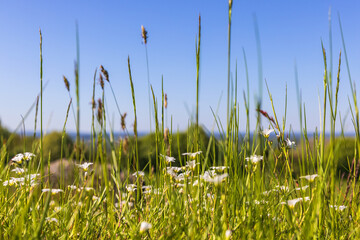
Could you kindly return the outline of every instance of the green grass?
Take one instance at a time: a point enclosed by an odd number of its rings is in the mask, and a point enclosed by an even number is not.
[[[230,84],[231,0],[229,4],[227,123],[222,123],[214,112],[214,128],[207,134],[199,122],[199,102],[201,23],[199,16],[199,31],[196,41],[196,75],[193,80],[196,91],[196,114],[187,131],[182,133],[172,129],[172,123],[168,127],[164,88],[160,97],[156,96],[151,85],[147,86],[152,93],[149,116],[153,117],[154,129],[148,136],[139,137],[137,133],[137,117],[135,96],[129,56],[128,66],[135,119],[133,130],[129,130],[123,121],[123,130],[126,136],[119,144],[113,139],[113,128],[106,117],[110,110],[106,105],[106,85],[110,86],[113,98],[117,101],[106,71],[103,66],[94,74],[91,137],[91,143],[81,143],[79,136],[79,53],[75,69],[77,109],[76,113],[77,135],[76,142],[72,143],[66,134],[66,126],[72,100],[68,104],[62,132],[51,135],[42,136],[42,54],[40,38],[40,111],[41,133],[40,139],[25,137],[10,132],[0,126],[1,147],[0,196],[0,236],[5,239],[217,239],[356,239],[359,233],[359,188],[358,181],[360,164],[358,160],[360,148],[359,123],[356,89],[351,88],[352,101],[349,100],[354,126],[355,138],[345,138],[342,130],[341,136],[335,137],[338,108],[338,93],[341,89],[340,80],[341,58],[340,53],[337,74],[332,74],[328,67],[328,61],[325,46],[318,50],[323,52],[324,70],[322,104],[322,126],[311,136],[307,135],[307,121],[305,105],[302,101],[300,91],[297,86],[297,93],[301,132],[301,138],[296,141],[297,148],[292,147],[293,136],[284,137],[293,130],[285,128],[287,105],[284,116],[277,115],[270,88],[266,85],[272,109],[261,110],[261,82],[259,88],[260,95],[254,104],[250,104],[246,57],[243,50],[247,83],[247,91],[243,93],[243,103],[238,102],[237,91],[237,64],[234,84]],[[51,173],[52,161],[59,159],[68,158],[70,167],[60,166],[59,189],[52,189],[53,184],[47,174]],[[245,140],[239,138],[239,105],[244,103],[247,118]],[[257,112],[257,125],[252,139],[250,139],[250,112]],[[95,97],[95,80],[99,75],[101,80],[102,94],[96,104]],[[261,133],[269,125],[274,132],[269,139]],[[325,138],[326,122],[330,124],[330,138]],[[261,63],[260,40],[256,31],[258,45],[259,63]],[[341,32],[347,68],[348,62],[343,33]],[[16,153],[33,152],[35,156],[19,155],[14,158]],[[117,104],[118,117],[125,118]],[[176,157],[175,162],[170,162],[165,156]],[[66,174],[72,174],[71,182],[66,181]],[[215,138],[214,131],[220,132],[220,139]],[[351,87],[353,83],[348,69],[349,78]],[[193,156],[184,152],[198,152]],[[80,165],[91,161],[91,166]],[[147,67],[150,61],[146,53]]]

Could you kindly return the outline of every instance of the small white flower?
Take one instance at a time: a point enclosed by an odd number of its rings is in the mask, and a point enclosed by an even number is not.
[[[266,138],[269,138],[270,134],[270,133],[274,132],[274,130],[269,128],[270,129],[266,129],[261,131],[262,135]]]
[[[226,177],[227,179],[228,175],[226,172],[225,174],[219,175],[214,176],[213,178],[209,177],[210,178],[205,178],[203,179],[207,182],[214,183],[216,185],[217,185],[223,182],[225,179]]]
[[[91,192],[94,191],[94,188],[90,187],[84,187],[86,188],[81,188],[83,189],[87,192]]]
[[[24,154],[20,153],[16,155],[10,160],[13,162],[18,163],[16,164],[21,164],[24,158]]]
[[[258,163],[259,161],[263,160],[263,156],[254,155],[251,155],[251,156],[244,159],[251,162],[254,164]]]
[[[225,239],[230,239],[231,235],[232,235],[232,231],[228,229],[227,231],[226,229],[225,235]]]
[[[286,145],[286,147],[291,149],[296,147],[295,142],[290,140],[288,137],[285,141]]]
[[[340,206],[334,205],[330,205],[330,207],[335,209],[336,210],[342,211],[347,208],[347,206],[341,205]]]
[[[24,160],[28,161],[35,157],[36,155],[32,153],[28,152],[25,152],[24,155]]]
[[[291,209],[295,207],[296,203],[301,201],[304,199],[300,198],[296,198],[296,199],[289,200],[286,202],[281,202],[281,204],[285,204],[288,205]]]
[[[142,171],[138,171],[132,174],[133,176],[143,178],[145,175],[146,174]]]
[[[187,167],[192,170],[194,170],[196,166],[196,165],[200,164],[195,162],[197,161],[193,160],[192,161],[188,161],[186,164],[186,168]]]
[[[11,172],[15,172],[15,173],[20,175],[21,174],[25,172],[26,170],[22,168],[16,167],[18,168],[14,168],[12,171],[11,169]]]
[[[160,154],[160,157],[161,155],[164,159],[165,157],[166,163],[176,162],[174,161],[177,160],[173,157],[171,157]]]
[[[55,218],[51,218],[47,217],[45,220],[48,222],[53,223],[51,222],[58,223],[58,220]]]
[[[141,222],[140,227],[140,233],[142,233],[147,231],[152,228],[152,224],[151,224],[147,222]]]
[[[198,152],[190,153],[184,153],[182,154],[183,156],[186,155],[190,156],[190,159],[195,159],[196,156],[202,153],[202,151],[196,151]]]
[[[287,204],[291,209],[294,208],[297,202],[306,201],[310,201],[310,197],[306,197],[302,198],[298,198],[290,200],[289,200],[286,202],[281,202],[281,204]]]
[[[60,212],[62,209],[62,207],[58,206],[54,208],[54,212]]]
[[[212,170],[214,170],[218,172],[223,172],[224,170],[230,168],[226,166],[213,166],[209,168]]]
[[[71,190],[75,190],[78,188],[74,185],[68,185],[68,189]]]
[[[274,187],[277,188],[272,191],[280,191],[278,190],[283,191],[289,191],[289,188],[287,186],[283,186],[282,184],[282,186],[278,185]]]
[[[16,185],[16,180],[15,182],[13,178],[12,178],[8,180],[3,182],[3,186],[11,186]]]
[[[308,180],[309,182],[313,182],[314,181],[317,176],[318,178],[318,174],[315,174],[311,175],[301,176],[300,178]]]
[[[63,192],[65,192],[61,189],[42,189],[42,192],[51,192],[52,195],[59,194],[57,193]]]
[[[295,190],[300,191],[304,191],[309,187],[307,184],[306,186],[295,188]]]
[[[129,184],[126,186],[126,190],[130,193],[136,192],[135,191],[137,188],[138,187],[134,184]]]
[[[81,164],[76,164],[76,166],[80,168],[84,171],[87,172],[90,165],[94,164],[90,162],[85,162]]]

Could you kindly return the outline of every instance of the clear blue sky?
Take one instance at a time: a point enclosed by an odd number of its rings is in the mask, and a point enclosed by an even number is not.
[[[211,130],[214,120],[210,107],[216,110],[220,101],[218,114],[225,125],[226,117],[227,57],[228,1],[204,1],[185,0],[175,1],[0,1],[0,8],[0,84],[0,118],[3,125],[13,130],[20,123],[22,118],[35,100],[40,88],[39,71],[39,26],[43,34],[44,82],[49,81],[44,94],[44,130],[62,130],[69,98],[62,79],[63,74],[71,81],[71,95],[75,98],[74,79],[74,61],[76,57],[75,22],[78,21],[80,41],[80,60],[81,131],[90,132],[92,83],[94,70],[102,64],[107,69],[122,112],[128,112],[127,123],[130,130],[133,120],[133,110],[126,58],[130,55],[137,105],[139,131],[149,131],[148,95],[145,50],[141,37],[141,25],[145,26],[149,35],[148,46],[150,81],[154,88],[157,98],[161,99],[161,77],[164,76],[164,87],[169,99],[168,112],[168,123],[173,117],[173,129],[186,129],[191,112],[195,110],[196,84],[195,40],[197,33],[199,12],[202,18],[200,98],[200,122]],[[309,131],[319,127],[319,110],[318,97],[322,98],[323,63],[321,47],[321,38],[329,56],[329,32],[328,11],[332,9],[333,56],[333,71],[337,70],[338,53],[342,48],[337,13],[341,16],[352,77],[355,83],[360,75],[360,28],[359,1],[233,1],[231,71],[234,76],[236,60],[238,65],[238,91],[241,110],[240,115],[240,129],[245,130],[244,107],[242,93],[246,88],[245,73],[242,49],[246,52],[249,70],[251,102],[250,111],[252,128],[255,127],[255,97],[258,93],[258,64],[254,26],[254,14],[258,21],[262,53],[263,77],[268,82],[279,118],[283,117],[286,83],[288,88],[288,107],[287,128],[291,125],[295,131],[299,131],[299,123],[294,76],[295,60],[298,68],[299,83],[307,111],[307,120]],[[349,83],[343,54],[339,108],[343,118],[348,111]],[[105,87],[108,110],[115,123],[115,131],[120,130],[119,117],[109,86]],[[271,105],[263,84],[263,109],[271,113]],[[34,110],[25,121],[26,131],[34,130]],[[70,113],[67,131],[75,130],[74,117]],[[346,120],[345,130],[352,131],[350,114]],[[102,95],[97,85],[96,99]]]

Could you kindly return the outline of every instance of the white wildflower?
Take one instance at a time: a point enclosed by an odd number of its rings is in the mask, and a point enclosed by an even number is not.
[[[62,189],[51,189],[45,188],[47,189],[42,189],[42,192],[51,192],[52,195],[59,194],[57,193],[64,192]]]
[[[171,157],[160,154],[160,157],[161,155],[164,159],[165,157],[166,163],[176,162],[174,161],[177,160],[173,157]]]
[[[196,151],[198,152],[190,153],[184,153],[182,154],[183,156],[186,155],[190,156],[190,159],[195,159],[196,156],[202,153],[202,151]]]
[[[232,231],[228,229],[227,231],[226,229],[225,235],[225,239],[230,239],[231,235],[232,235]]]
[[[28,152],[25,152],[24,155],[24,160],[28,161],[35,157],[36,155],[32,153]]]
[[[10,160],[13,162],[18,163],[16,164],[21,164],[24,158],[24,154],[20,153],[16,155]]]
[[[77,188],[77,186],[73,185],[68,185],[68,189],[71,190],[76,190]]]
[[[132,174],[132,175],[138,178],[138,177],[143,178],[145,175],[146,174],[142,171],[138,171]]]
[[[136,192],[135,191],[137,187],[135,184],[129,184],[126,186],[126,190],[130,193]]]
[[[230,168],[226,166],[214,166],[210,167],[211,170],[215,170],[217,172],[223,172],[224,170]]]
[[[80,168],[84,171],[87,172],[90,165],[94,164],[90,162],[85,162],[81,164],[76,164],[76,166]]]
[[[204,179],[206,182],[215,183],[213,184],[217,185],[223,182],[225,179],[226,177],[227,179],[228,175],[226,172],[225,174],[219,175],[217,175],[212,178],[204,178]]]
[[[258,163],[259,161],[263,160],[263,156],[254,155],[251,155],[251,156],[244,159],[251,162],[254,164]]]
[[[48,216],[45,220],[48,222],[53,223],[51,222],[58,223],[58,219],[54,218],[49,218]]]
[[[186,164],[186,167],[192,170],[194,170],[196,166],[196,165],[200,164],[195,162],[197,161],[193,160],[192,161],[188,161]]]
[[[152,224],[151,224],[147,222],[141,222],[140,227],[140,233],[142,233],[147,231],[152,228]]]
[[[311,175],[301,176],[300,178],[308,180],[309,182],[313,182],[314,181],[317,176],[318,178],[318,174],[315,174]]]
[[[340,206],[334,205],[330,205],[330,208],[334,208],[336,210],[342,211],[347,208],[347,206],[341,205]]]
[[[291,149],[296,147],[295,142],[290,140],[288,137],[285,141],[286,145],[286,147]]]
[[[17,167],[12,170],[10,171],[13,172],[14,172],[19,175],[23,173],[25,173],[26,169],[21,168]]]
[[[300,191],[304,191],[309,187],[307,184],[306,186],[295,188],[295,190]]]
[[[270,134],[270,133],[274,132],[274,130],[269,128],[270,129],[266,129],[261,131],[262,135],[266,138],[269,138]]]

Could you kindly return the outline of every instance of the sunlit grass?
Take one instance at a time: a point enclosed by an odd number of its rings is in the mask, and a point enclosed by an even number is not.
[[[7,138],[1,148],[0,197],[0,235],[4,239],[20,238],[25,239],[252,239],[341,239],[356,238],[359,233],[358,215],[359,207],[358,190],[360,140],[358,122],[359,117],[356,92],[352,87],[353,103],[349,102],[352,112],[355,134],[353,147],[354,157],[347,156],[348,168],[340,173],[336,157],[343,150],[335,144],[335,124],[338,112],[337,105],[340,86],[341,53],[339,59],[335,90],[332,85],[332,75],[327,66],[326,49],[322,47],[324,63],[323,95],[320,132],[315,132],[313,137],[307,136],[305,106],[298,96],[301,128],[301,138],[296,140],[289,129],[285,129],[286,116],[277,116],[270,88],[266,83],[268,96],[272,109],[260,109],[261,102],[250,105],[249,90],[243,95],[247,118],[245,139],[239,137],[239,104],[237,96],[237,75],[235,81],[235,90],[230,88],[230,72],[231,0],[229,4],[228,78],[227,123],[222,123],[214,112],[214,122],[221,137],[215,138],[214,131],[204,138],[199,120],[198,98],[200,77],[201,17],[196,42],[196,73],[194,84],[197,91],[195,121],[190,123],[185,139],[180,133],[168,128],[164,115],[168,103],[163,87],[161,96],[156,96],[149,80],[149,104],[153,109],[149,111],[150,129],[154,121],[154,130],[149,137],[148,153],[142,153],[141,140],[137,132],[137,117],[135,95],[129,56],[128,67],[135,120],[131,125],[133,130],[128,130],[125,120],[127,113],[121,113],[106,69],[101,64],[99,73],[95,70],[93,86],[91,142],[81,144],[79,133],[79,55],[75,68],[77,108],[76,114],[77,132],[76,143],[73,148],[65,145],[66,125],[71,104],[71,96],[64,122],[61,141],[61,161],[57,186],[50,178],[58,173],[52,167],[51,153],[44,155],[42,129],[42,53],[40,32],[40,97],[41,138],[34,140],[32,146],[23,145],[23,151],[15,155],[10,152],[10,144],[14,134]],[[107,118],[106,96],[105,89],[110,85],[125,136],[119,143],[114,139],[112,126]],[[250,114],[251,110],[258,115],[254,135],[250,137]],[[327,116],[330,124],[329,145],[325,144],[325,127]],[[97,102],[95,95],[96,81],[99,77],[102,93]],[[72,174],[74,179],[70,181],[67,174]],[[65,88],[70,91],[68,83]],[[345,139],[343,134],[338,138]],[[147,66],[149,60],[146,54]]]

